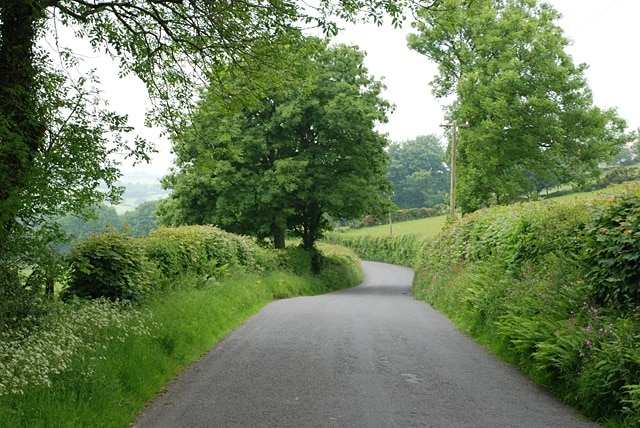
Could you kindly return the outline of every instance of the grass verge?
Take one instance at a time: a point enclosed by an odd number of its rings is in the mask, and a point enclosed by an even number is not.
[[[282,268],[265,273],[235,270],[221,280],[195,281],[155,295],[138,307],[101,300],[83,303],[59,305],[37,330],[28,333],[16,331],[5,335],[0,346],[0,427],[126,427],[144,406],[158,394],[166,383],[209,350],[221,339],[273,299],[302,295],[313,295],[356,285],[363,279],[358,260],[352,252],[336,246],[324,245],[320,248],[325,256],[323,273],[318,276],[309,275],[308,259],[295,248],[281,254]]]

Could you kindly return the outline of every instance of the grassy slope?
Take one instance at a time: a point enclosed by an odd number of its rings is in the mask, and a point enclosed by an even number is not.
[[[392,235],[397,236],[413,234],[419,237],[428,238],[436,236],[443,228],[446,222],[447,216],[442,216],[392,223]],[[590,200],[600,196],[619,193],[627,188],[621,185],[605,189],[588,192],[578,192],[551,198],[543,198],[557,202],[569,202],[581,200]],[[349,230],[342,232],[349,236],[360,236],[367,235],[376,237],[379,236],[390,236],[390,229],[388,224]]]
[[[392,224],[392,236],[399,236],[412,234],[423,237],[431,237],[437,235],[442,229],[446,221],[446,216],[439,216],[430,218],[411,220]],[[388,224],[349,230],[343,232],[349,236],[360,236],[364,235],[375,236],[390,236],[390,228]]]

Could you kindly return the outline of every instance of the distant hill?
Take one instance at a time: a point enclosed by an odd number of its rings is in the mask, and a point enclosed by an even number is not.
[[[159,183],[159,181],[166,173],[166,171],[161,171],[157,173],[153,173],[148,171],[140,170],[133,170],[129,169],[124,171],[123,170],[123,175],[120,180],[121,184],[131,183],[150,184]]]
[[[118,185],[122,185],[126,189],[120,204],[115,207],[119,214],[135,209],[140,204],[147,201],[166,198],[171,192],[163,189],[160,183],[161,175],[154,174],[146,171],[137,171],[129,170],[124,172],[123,177],[118,181]]]

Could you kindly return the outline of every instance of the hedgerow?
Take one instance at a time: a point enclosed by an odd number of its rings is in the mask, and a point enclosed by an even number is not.
[[[600,304],[615,304],[630,309],[637,307],[640,301],[640,190],[631,190],[615,198],[605,201],[594,208],[592,218],[585,227],[585,265],[587,269],[586,278],[593,287],[595,300]]]
[[[441,233],[437,238],[425,245],[414,286],[414,293],[446,313],[466,331],[524,370],[527,374],[594,419],[613,421],[617,424],[633,426],[640,422],[638,385],[640,381],[640,313],[627,304],[637,298],[633,284],[637,287],[638,268],[634,258],[640,253],[639,235],[635,234],[640,204],[637,191],[605,201],[566,203],[539,202],[484,210],[465,217]]]
[[[113,300],[126,300],[138,302],[142,300],[149,286],[150,272],[151,266],[148,262],[144,250],[139,240],[115,231],[107,231],[94,235],[76,245],[70,256],[71,273],[67,286],[62,294],[63,299],[68,299],[74,296],[88,299],[104,297]]]
[[[446,314],[464,330],[507,360],[519,366],[526,374],[593,419],[605,422],[609,426],[640,426],[640,269],[640,189],[617,191],[616,197],[604,197],[588,202],[558,203],[543,201],[477,211],[446,227],[436,238],[423,241],[405,237],[392,238],[353,237],[333,234],[331,238],[354,249],[361,257],[413,267],[416,271],[413,294]]]
[[[204,280],[221,277],[231,268],[243,268],[259,271],[270,269],[278,265],[277,256],[272,252],[258,246],[247,237],[232,234],[212,226],[184,226],[176,228],[162,228],[152,231],[147,238],[135,238],[112,230],[94,235],[76,245],[70,256],[71,274],[67,285],[62,294],[63,299],[75,297],[92,299],[103,297],[113,300],[141,301],[151,288],[160,289],[177,284],[175,279],[182,276],[190,276]]]
[[[346,246],[358,254],[361,258],[373,261],[378,261],[397,264],[411,267],[415,267],[423,244],[422,240],[413,235],[403,235],[394,238],[388,237],[377,237],[365,235],[355,236],[351,236],[339,234],[328,234],[324,239],[324,241]]]

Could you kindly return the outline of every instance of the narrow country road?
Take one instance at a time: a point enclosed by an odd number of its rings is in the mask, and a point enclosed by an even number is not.
[[[592,427],[597,426],[583,420],[570,409],[535,386],[512,367],[498,360],[454,327],[447,319],[428,305],[414,300],[409,294],[413,273],[409,269],[381,263],[363,262],[365,281],[358,287],[320,296],[281,300],[270,304],[221,342],[214,349],[168,386],[167,390],[138,417],[133,426],[140,428],[257,427],[512,427]]]

